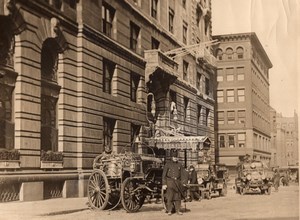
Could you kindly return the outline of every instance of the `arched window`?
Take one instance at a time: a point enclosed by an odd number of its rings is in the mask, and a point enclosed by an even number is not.
[[[44,41],[41,52],[41,79],[42,77],[41,90],[41,149],[45,151],[51,150],[52,151],[57,151],[58,147],[58,132],[56,120],[57,120],[57,104],[58,98],[54,94],[58,94],[60,89],[56,81],[57,77],[58,63],[58,56],[60,47],[55,38],[49,38]]]
[[[226,49],[226,53],[227,59],[231,60],[229,59],[233,59],[233,49],[232,48],[228,48]]]
[[[237,53],[237,58],[239,59],[243,59],[244,57],[244,49],[242,47],[238,47],[236,51]]]
[[[218,48],[220,49],[217,49],[216,56],[217,54],[217,59],[220,60],[222,60],[223,53],[222,49]]]

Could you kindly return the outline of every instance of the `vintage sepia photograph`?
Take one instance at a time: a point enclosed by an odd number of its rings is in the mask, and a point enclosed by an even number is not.
[[[300,0],[0,0],[0,220],[146,220],[189,219],[218,220],[299,220],[299,109],[300,88],[298,84],[300,71]]]

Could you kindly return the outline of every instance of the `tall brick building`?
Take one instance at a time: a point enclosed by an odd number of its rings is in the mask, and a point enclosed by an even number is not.
[[[1,165],[0,172],[1,184],[0,195],[8,195],[1,201],[22,200],[35,200],[54,197],[85,196],[87,179],[91,171],[93,159],[107,147],[117,154],[125,151],[144,152],[143,147],[133,143],[137,137],[144,138],[148,136],[150,110],[149,103],[154,102],[155,126],[159,132],[174,130],[186,136],[205,136],[211,140],[210,156],[214,161],[214,100],[213,96],[215,64],[215,59],[211,52],[211,44],[168,53],[174,49],[211,41],[211,6],[209,0],[187,1],[163,0],[138,0],[116,1],[91,0],[87,1],[65,0],[14,1],[0,0],[0,54],[0,144],[2,159],[17,162],[13,165],[5,160]]]
[[[254,159],[262,160],[269,164],[271,157],[271,140],[270,109],[269,86],[269,69],[273,66],[255,33],[239,33],[233,34],[214,36],[220,43],[216,48],[217,66],[217,84],[216,88],[217,92],[216,96],[217,104],[216,110],[217,114],[216,131],[218,138],[217,154],[220,162],[225,163],[233,170],[240,159],[238,158],[248,154]]]

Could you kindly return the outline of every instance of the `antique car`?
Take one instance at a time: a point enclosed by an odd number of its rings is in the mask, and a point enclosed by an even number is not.
[[[211,196],[213,188],[213,184],[212,180],[213,172],[212,167],[208,164],[199,164],[197,165],[196,165],[195,169],[197,173],[198,182],[199,186],[199,190],[201,198],[206,199],[204,198],[211,199]]]
[[[226,196],[227,194],[227,189],[228,173],[228,169],[225,164],[214,164],[213,167],[214,174],[212,176],[212,190],[214,193],[218,192],[219,196]]]
[[[246,194],[247,193],[252,193],[271,194],[272,178],[273,175],[269,168],[261,161],[245,161],[238,163],[237,168],[237,170],[238,174],[236,179],[235,180],[236,192],[241,194],[242,195]]]
[[[88,199],[89,205],[92,209],[105,210],[111,210],[117,207],[121,202],[124,209],[128,212],[137,212],[142,206],[145,200],[157,199],[161,197],[162,181],[162,160],[150,155],[142,155],[133,153],[113,154],[107,154],[103,153],[94,159],[93,167],[93,171],[90,176],[88,182]]]

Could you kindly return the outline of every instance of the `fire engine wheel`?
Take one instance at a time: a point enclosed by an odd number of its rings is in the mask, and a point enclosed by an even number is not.
[[[127,177],[129,178],[126,178],[122,185],[121,190],[121,201],[124,209],[128,212],[137,212],[142,206],[144,202],[145,198],[140,192],[139,190],[134,191],[136,190],[139,185],[138,180],[133,178]]]
[[[88,198],[89,204],[91,208],[96,209],[102,210],[106,208],[109,199],[109,195],[108,191],[109,187],[107,178],[104,172],[100,170],[95,170],[91,175],[88,181]]]

